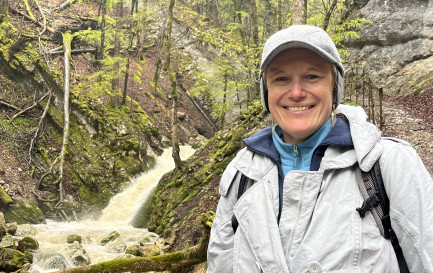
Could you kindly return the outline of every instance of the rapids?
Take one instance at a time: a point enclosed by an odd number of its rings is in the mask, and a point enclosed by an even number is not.
[[[130,223],[135,215],[164,174],[175,167],[171,154],[171,148],[164,150],[163,154],[156,159],[155,167],[131,180],[130,184],[121,192],[113,197],[106,208],[102,212],[100,219],[74,222],[63,222],[47,221],[47,224],[19,226],[17,234],[33,236],[39,243],[40,249],[35,253],[33,263],[29,273],[41,273],[54,272],[63,269],[75,267],[71,254],[75,251],[74,247],[67,243],[67,235],[76,234],[82,237],[81,247],[87,255],[91,264],[97,263],[123,257],[126,247],[136,244],[147,237],[150,243],[158,243],[158,237],[147,230],[134,228]],[[180,153],[183,160],[191,156],[195,150],[189,146],[180,146]],[[100,244],[101,240],[114,231],[117,231],[120,235],[117,239],[104,245]]]

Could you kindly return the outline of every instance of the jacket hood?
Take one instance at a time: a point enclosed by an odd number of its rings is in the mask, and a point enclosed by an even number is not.
[[[374,164],[383,152],[383,147],[379,143],[381,136],[381,131],[373,124],[367,121],[368,117],[363,108],[359,106],[357,107],[346,105],[339,105],[336,110],[336,114],[343,114],[347,119],[349,123],[354,150],[356,160],[360,167],[364,171],[369,171]]]

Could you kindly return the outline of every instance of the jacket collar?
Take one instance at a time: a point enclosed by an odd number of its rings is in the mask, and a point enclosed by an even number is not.
[[[376,126],[368,122],[366,112],[360,107],[356,107],[340,104],[336,110],[336,114],[342,114],[347,119],[347,123],[342,119],[338,119],[336,124],[321,144],[322,147],[327,146],[332,148],[324,154],[323,163],[323,169],[342,168],[358,163],[360,167],[363,171],[368,171],[382,154],[383,150],[382,146],[377,144],[381,137],[381,133]],[[268,126],[242,142],[251,150],[268,157],[276,164],[280,166],[280,157],[272,139],[272,127]]]

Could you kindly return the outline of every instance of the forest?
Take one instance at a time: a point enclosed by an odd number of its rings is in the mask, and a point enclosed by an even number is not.
[[[242,147],[241,140],[273,122],[261,104],[259,70],[263,44],[272,33],[294,24],[315,25],[325,30],[337,46],[347,72],[344,102],[364,106],[371,114],[370,119],[384,130],[385,134],[401,135],[409,141],[415,142],[429,171],[433,171],[431,136],[433,129],[433,68],[429,70],[421,66],[409,75],[405,68],[433,56],[429,46],[432,39],[430,34],[417,35],[428,37],[417,52],[407,58],[377,57],[371,47],[388,48],[399,43],[408,43],[419,38],[394,38],[393,33],[385,33],[385,41],[369,37],[379,24],[375,16],[362,13],[369,5],[374,6],[377,1],[330,0],[81,0],[0,0],[0,217],[0,272],[40,272],[31,265],[39,247],[37,240],[22,247],[3,246],[7,235],[18,243],[24,241],[16,232],[26,225],[43,225],[52,221],[68,223],[100,218],[113,196],[125,190],[137,176],[159,166],[158,159],[169,147],[174,170],[164,174],[146,200],[134,200],[140,207],[130,223],[134,228],[147,230],[155,234],[137,243],[136,249],[127,248],[128,258],[121,256],[96,263],[87,259],[81,243],[74,250],[84,262],[55,268],[64,272],[205,272],[208,235],[218,200],[218,184],[225,167]],[[391,121],[397,109],[404,109],[414,119],[401,129]],[[402,0],[389,5],[377,4],[389,13],[407,9]],[[145,253],[149,240],[160,247],[159,255]],[[180,157],[183,146],[193,147],[195,153],[187,159]],[[378,94],[384,90],[386,112],[382,120],[382,101]],[[366,59],[375,55],[374,61]],[[400,85],[398,91],[392,84]],[[106,240],[115,242],[116,237]]]

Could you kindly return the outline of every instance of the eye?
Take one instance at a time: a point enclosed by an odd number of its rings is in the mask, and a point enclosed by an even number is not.
[[[317,75],[312,74],[310,75],[305,76],[306,79],[309,80],[314,80],[320,77]]]
[[[287,77],[282,77],[284,76],[280,77],[279,77],[274,80],[276,81],[288,81],[289,78]]]

